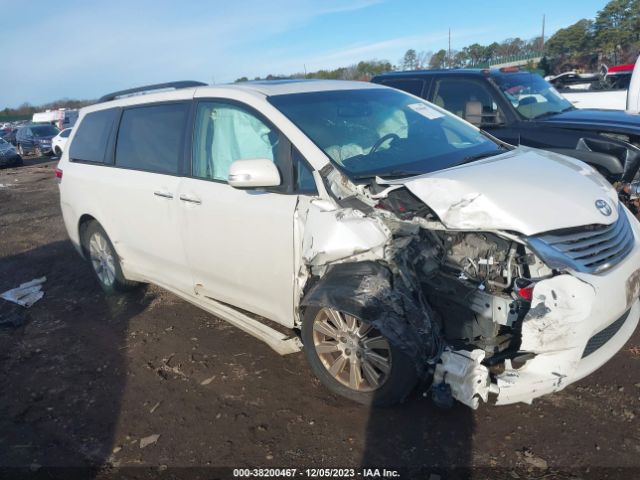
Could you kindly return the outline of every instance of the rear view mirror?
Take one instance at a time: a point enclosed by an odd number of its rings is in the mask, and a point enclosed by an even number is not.
[[[236,160],[229,166],[228,184],[235,188],[249,188],[272,187],[279,186],[281,182],[280,174],[276,166],[272,160],[264,159],[251,159],[247,160]]]

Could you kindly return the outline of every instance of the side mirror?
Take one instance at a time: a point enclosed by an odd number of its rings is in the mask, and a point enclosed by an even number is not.
[[[272,187],[279,186],[281,182],[280,174],[276,166],[272,160],[264,159],[252,159],[248,160],[238,160],[233,162],[229,167],[228,184],[235,188],[249,188]]]

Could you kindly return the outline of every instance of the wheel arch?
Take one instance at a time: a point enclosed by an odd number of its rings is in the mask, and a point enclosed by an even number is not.
[[[79,244],[81,249],[81,253],[84,259],[88,258],[87,248],[84,242],[84,232],[89,224],[94,221],[101,225],[95,217],[89,214],[84,214],[79,217],[78,223],[78,232]]]
[[[437,349],[436,337],[438,330],[435,314],[428,305],[421,305],[417,292],[410,291],[400,279],[395,277],[388,267],[379,262],[365,261],[336,264],[330,266],[325,274],[313,284],[300,303],[302,307],[331,308],[344,312],[372,325],[386,337],[388,341],[410,356],[415,361],[418,371],[424,369],[427,361]]]

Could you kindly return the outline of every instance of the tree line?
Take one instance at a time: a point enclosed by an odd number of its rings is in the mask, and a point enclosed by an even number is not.
[[[474,43],[459,50],[440,49],[435,51],[408,49],[400,60],[394,66],[387,60],[375,60],[363,61],[349,67],[343,67],[333,70],[322,70],[291,75],[268,75],[263,78],[255,76],[254,80],[264,80],[288,78],[310,78],[356,80],[367,80],[377,74],[392,70],[408,70],[470,67],[497,62],[520,56],[538,56],[543,57],[539,65],[533,65],[547,74],[560,72],[571,68],[594,70],[603,62],[609,65],[626,62],[635,62],[640,50],[640,0],[610,0],[594,19],[583,19],[568,27],[558,30],[546,42],[541,36],[530,39],[512,38],[486,45]],[[236,82],[248,81],[248,77],[241,77]]]
[[[408,49],[396,65],[387,60],[367,60],[345,67],[284,75],[269,74],[265,77],[256,77],[252,80],[265,80],[297,78],[308,78],[354,80],[369,80],[372,76],[392,70],[407,70],[468,67],[498,61],[516,56],[538,54],[544,57],[537,67],[547,73],[557,73],[571,69],[594,70],[604,63],[608,65],[635,61],[640,50],[640,0],[610,0],[594,19],[582,19],[574,24],[556,31],[546,42],[541,36],[530,39],[512,38],[486,45],[474,43],[459,50],[440,49],[435,51]],[[64,99],[36,106],[25,102],[17,108],[0,110],[0,118],[27,117],[38,111],[60,108],[79,108],[95,102],[90,100]],[[248,77],[240,77],[235,82],[249,81]]]
[[[62,108],[71,109],[77,109],[95,103],[95,100],[76,100],[66,98],[40,105],[33,105],[28,102],[25,102],[16,108],[5,108],[0,111],[0,120],[9,119],[27,119],[32,117],[33,113]]]

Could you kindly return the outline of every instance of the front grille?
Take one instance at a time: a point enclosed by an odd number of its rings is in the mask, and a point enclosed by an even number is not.
[[[569,267],[579,272],[592,273],[599,273],[611,268],[624,259],[633,250],[634,236],[628,218],[621,204],[619,204],[617,221],[610,225],[592,225],[552,232],[528,238],[529,244],[545,263],[552,268]]]
[[[629,315],[630,309],[621,316],[621,317],[605,328],[592,336],[587,343],[582,355],[582,359],[599,349],[617,333],[625,322]]]

